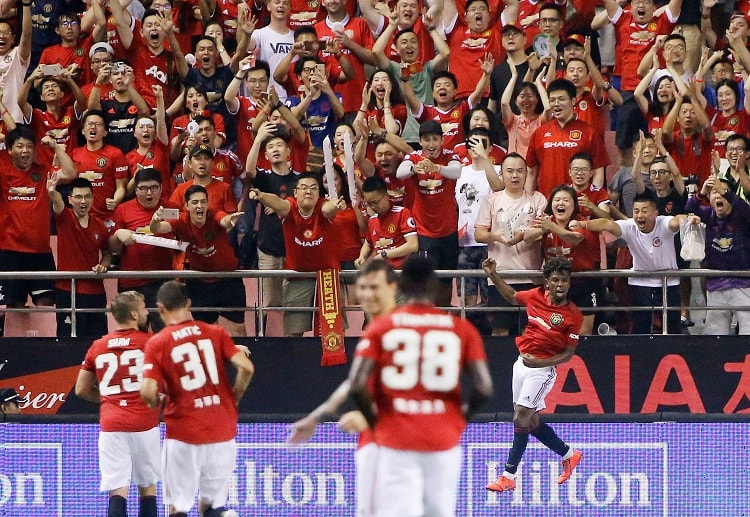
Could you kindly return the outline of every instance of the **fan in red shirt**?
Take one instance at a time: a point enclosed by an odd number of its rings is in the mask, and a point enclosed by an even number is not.
[[[75,389],[76,395],[91,402],[100,403],[99,463],[101,474],[101,489],[109,494],[108,515],[126,515],[127,498],[131,481],[131,470],[135,473],[132,479],[138,487],[141,517],[157,517],[156,483],[160,476],[160,454],[159,410],[148,406],[141,400],[140,392],[143,375],[144,352],[146,341],[151,337],[143,329],[148,328],[148,314],[143,296],[133,290],[118,294],[112,301],[110,310],[117,324],[117,329],[95,341],[87,352],[77,379]]]
[[[84,146],[75,148],[71,153],[71,157],[79,173],[79,177],[83,177],[91,181],[94,188],[94,200],[91,214],[105,221],[112,220],[112,212],[122,201],[126,194],[128,179],[128,164],[126,158],[118,148],[104,143],[104,138],[107,133],[104,113],[97,110],[88,110],[82,120],[83,133],[86,142]]]
[[[174,189],[174,182],[170,171],[168,137],[163,94],[160,86],[155,86],[157,102],[156,120],[149,117],[142,117],[137,120],[134,132],[135,139],[137,143],[136,147],[125,156],[129,167],[129,175],[128,192],[132,192],[134,188],[134,178],[137,171],[151,166],[162,174],[162,193],[164,197],[168,197]]]
[[[456,489],[462,461],[462,453],[459,440],[467,419],[493,392],[481,335],[467,320],[446,314],[432,304],[439,285],[432,263],[426,258],[412,255],[404,263],[398,288],[407,300],[406,304],[372,322],[360,340],[349,376],[352,394],[373,430],[378,450],[375,497],[379,515],[420,515],[443,516],[454,515],[456,504]],[[470,394],[462,394],[461,372],[473,381]]]
[[[407,120],[407,109],[402,98],[396,77],[389,70],[376,70],[371,77],[369,85],[367,83],[361,92],[361,104],[354,122],[355,126],[363,124],[372,131],[377,127],[382,128],[379,136],[381,140],[386,140],[386,134],[401,135]],[[375,144],[368,144],[366,155],[370,160],[374,160]]]
[[[185,196],[188,189],[194,185],[200,185],[205,188],[208,193],[208,208],[215,213],[220,211],[229,213],[237,211],[238,205],[230,184],[217,180],[211,176],[212,164],[214,155],[209,147],[204,145],[199,145],[192,148],[187,159],[194,178],[178,185],[169,198],[169,206],[176,208],[184,208]]]
[[[8,150],[0,151],[0,248],[0,271],[55,271],[55,266],[50,245],[50,201],[46,187],[50,165],[40,165],[34,162],[35,151],[37,143],[32,130],[25,126],[19,126],[7,133],[5,141]],[[53,283],[48,279],[36,279],[18,278],[2,282],[5,304],[10,307],[24,307],[30,294],[35,305],[50,306],[54,304]],[[62,145],[46,135],[40,143],[53,150],[60,165],[58,176],[61,182],[69,182],[77,176],[75,166]]]
[[[167,403],[164,412],[166,431],[163,475],[165,502],[169,507],[169,515],[187,515],[195,504],[196,492],[200,493],[200,515],[227,515],[225,507],[235,464],[238,415],[237,406],[248,386],[254,373],[254,367],[244,351],[238,349],[227,332],[217,326],[194,320],[190,314],[190,302],[185,284],[170,280],[162,285],[157,294],[159,313],[167,327],[147,341],[141,395],[149,407],[155,407],[160,402],[160,389],[165,392]],[[233,385],[229,380],[226,363],[230,363],[238,369]]]
[[[476,128],[485,128],[489,133],[491,140],[493,140],[497,134],[496,115],[486,107],[478,106],[470,110],[464,117],[462,122],[464,133],[467,134],[472,130]],[[493,165],[500,165],[508,153],[506,148],[492,142],[488,158]],[[461,141],[452,149],[461,162],[462,166],[472,165],[472,159],[469,153],[466,141]]]
[[[503,297],[511,304],[525,306],[528,316],[528,324],[523,334],[515,339],[520,354],[513,368],[514,435],[513,443],[502,474],[485,488],[498,492],[510,491],[516,488],[516,472],[527,446],[529,434],[562,457],[562,471],[557,480],[558,484],[566,483],[582,458],[582,453],[565,444],[546,423],[541,422],[538,412],[545,408],[545,397],[552,389],[556,376],[555,366],[566,362],[573,357],[579,338],[583,317],[577,306],[569,298],[571,263],[564,259],[553,259],[546,262],[543,268],[544,283],[542,287],[518,292],[504,281],[497,272],[495,260],[488,257],[483,264],[483,269]]]
[[[703,184],[710,174],[711,164],[711,152],[713,147],[714,133],[707,114],[698,100],[690,97],[678,96],[664,123],[662,140],[670,155],[674,160],[682,176],[696,175],[699,180],[699,185]]]
[[[426,120],[420,125],[419,138],[422,149],[406,155],[398,169],[397,176],[402,179],[411,178],[411,187],[415,193],[412,209],[417,228],[420,254],[430,257],[437,269],[457,270],[458,260],[458,209],[455,197],[456,180],[460,176],[461,165],[459,160],[451,150],[443,148],[442,126],[434,120]],[[452,278],[443,278],[441,282],[441,289],[437,300],[439,306],[449,306],[452,295]]]
[[[68,198],[71,208],[66,208],[62,195],[56,189],[58,181],[58,173],[53,173],[47,181],[47,190],[52,203],[58,238],[58,271],[93,271],[97,273],[106,273],[111,263],[111,255],[108,249],[108,230],[103,221],[89,214],[93,200],[93,188],[89,180],[82,178],[75,178],[70,185],[70,193]],[[76,309],[102,309],[107,305],[103,282],[99,280],[76,280]],[[102,336],[107,330],[107,321],[105,313],[76,313],[76,337]],[[56,280],[56,307],[60,309],[71,307],[71,280]],[[68,337],[72,336],[72,312],[57,312],[57,337]]]
[[[465,16],[462,21],[459,16],[454,2],[446,1],[443,13],[443,21],[449,46],[451,50],[449,61],[449,70],[458,78],[457,99],[468,98],[482,79],[483,67],[478,66],[489,53],[494,63],[499,63],[504,60],[505,54],[501,44],[501,25],[509,20],[504,20],[500,23],[491,26],[489,6],[486,0],[468,0],[466,4]],[[482,91],[480,97],[485,97],[488,92]]]
[[[257,189],[250,189],[250,199],[257,199],[265,206],[270,208],[281,218],[286,254],[286,269],[298,271],[316,271],[339,268],[339,258],[336,242],[337,237],[333,231],[332,219],[346,206],[343,198],[332,200],[321,197],[322,181],[318,175],[308,173],[297,176],[294,196],[283,199],[274,194],[263,192]],[[285,281],[284,298],[284,306],[299,306],[312,307],[315,290],[315,279],[295,279]],[[301,337],[304,332],[312,329],[312,312],[298,313],[286,311],[284,315],[284,327],[286,336]]]
[[[173,250],[136,242],[134,235],[150,234],[150,223],[153,215],[160,205],[164,204],[161,199],[161,173],[152,168],[144,168],[137,172],[134,179],[135,191],[135,199],[124,202],[115,209],[113,216],[113,225],[110,231],[109,246],[114,254],[121,254],[121,270],[126,271],[172,270]],[[156,293],[161,282],[157,279],[121,278],[118,282],[118,291],[134,289],[143,294],[149,307],[155,307]],[[157,330],[163,328],[163,323],[157,314],[149,317],[152,329]]]
[[[165,220],[162,207],[156,211],[151,220],[150,229],[154,234],[165,234],[174,233],[179,240],[190,243],[185,254],[192,270],[208,272],[221,271],[233,271],[237,269],[238,262],[228,236],[227,232],[233,229],[242,212],[228,214],[222,211],[213,211],[209,209],[208,190],[200,185],[192,185],[184,192],[184,204],[187,213],[182,212],[177,220]],[[245,314],[243,310],[231,310],[244,308],[246,304],[245,288],[241,278],[202,278],[190,279],[186,282],[194,304],[193,315],[198,320],[215,324],[220,316],[226,318],[232,336],[246,336],[246,330],[244,324]],[[222,311],[201,311],[200,307],[221,307],[230,310]]]
[[[367,233],[358,258],[355,263],[359,268],[370,256],[387,260],[396,268],[400,268],[406,257],[417,252],[419,247],[416,226],[410,210],[400,206],[393,206],[390,201],[386,184],[384,180],[377,176],[372,176],[363,182],[362,188],[364,204],[375,214],[369,217]]]
[[[602,137],[588,124],[575,118],[574,107],[576,96],[575,86],[569,80],[559,79],[551,82],[548,87],[552,119],[535,130],[531,137],[526,157],[529,173],[527,177],[526,190],[530,192],[537,190],[547,197],[555,186],[568,182],[565,172],[573,155],[580,152],[585,152],[592,156],[594,168],[593,185],[604,186],[604,168],[610,164]],[[534,188],[535,182],[539,185]]]
[[[415,62],[421,66],[433,59],[435,55],[435,50],[433,40],[420,15],[420,3],[416,0],[397,0],[394,8],[396,16],[395,27],[385,47],[385,56],[391,61],[401,64],[401,56],[394,42],[395,35],[403,30],[411,29],[418,38],[418,47],[419,51]],[[373,35],[379,38],[387,30],[391,20],[376,9],[371,2],[360,2],[361,16],[367,23]]]
[[[269,64],[264,61],[255,60],[254,54],[243,59],[239,64],[239,69],[227,88],[224,97],[228,112],[235,117],[238,130],[237,153],[239,157],[247,157],[254,140],[253,121],[264,107],[262,97],[268,87],[270,76]],[[243,80],[248,96],[239,96]],[[255,66],[250,65],[254,60]]]

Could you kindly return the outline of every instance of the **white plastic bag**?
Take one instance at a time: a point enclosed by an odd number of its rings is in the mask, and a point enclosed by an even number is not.
[[[702,261],[705,257],[706,236],[704,223],[699,223],[695,224],[686,219],[682,219],[680,226],[680,231],[681,247],[680,256],[687,261]]]

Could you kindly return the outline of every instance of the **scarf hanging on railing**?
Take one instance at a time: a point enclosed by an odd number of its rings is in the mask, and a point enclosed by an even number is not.
[[[315,315],[314,329],[319,333],[322,343],[322,349],[321,366],[331,366],[347,363],[346,351],[344,345],[344,329],[343,316],[341,312],[339,273],[338,269],[326,269],[317,271],[316,297],[318,310]]]

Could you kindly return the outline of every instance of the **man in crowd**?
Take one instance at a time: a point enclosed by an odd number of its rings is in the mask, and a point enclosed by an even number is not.
[[[157,295],[159,313],[166,327],[146,343],[141,395],[150,408],[158,407],[162,399],[161,389],[167,400],[164,415],[166,430],[163,457],[163,476],[165,499],[170,517],[187,517],[195,503],[196,493],[200,492],[199,513],[205,517],[238,517],[237,513],[224,507],[228,497],[237,452],[236,439],[238,418],[237,407],[253,376],[254,367],[244,351],[238,349],[228,334],[220,327],[192,319],[190,312],[191,303],[185,285],[175,281],[168,281],[159,288]],[[226,363],[230,363],[238,369],[234,384],[229,381]]]
[[[157,517],[156,483],[160,476],[160,440],[158,408],[150,408],[141,400],[140,392],[143,375],[144,347],[150,335],[145,332],[148,327],[148,312],[142,295],[134,291],[127,291],[117,295],[112,301],[110,310],[117,324],[116,330],[94,341],[87,353],[77,379],[75,390],[77,396],[94,403],[100,403],[99,466],[101,474],[100,490],[109,492],[108,517],[127,517],[127,497],[132,476],[137,486],[140,500],[140,517]]]
[[[0,414],[4,415],[11,414],[16,415],[22,412],[20,405],[28,402],[28,400],[23,398],[12,388],[7,388],[3,389],[0,389]]]

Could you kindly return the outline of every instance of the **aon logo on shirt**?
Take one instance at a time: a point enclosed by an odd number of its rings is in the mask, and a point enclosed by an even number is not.
[[[164,72],[158,69],[156,65],[154,65],[144,71],[146,76],[152,76],[164,84],[168,83],[167,82],[167,74]]]

